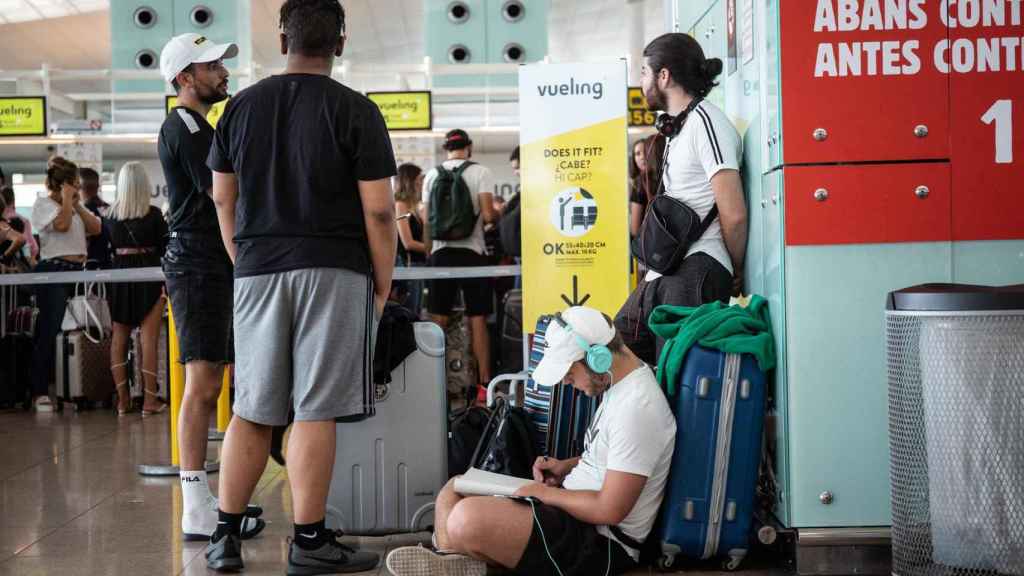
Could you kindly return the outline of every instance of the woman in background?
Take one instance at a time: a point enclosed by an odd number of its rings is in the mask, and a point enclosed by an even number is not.
[[[643,216],[644,204],[640,201],[643,194],[642,176],[646,169],[645,139],[640,139],[633,143],[630,159],[630,180],[629,201],[630,217],[629,222],[631,238],[637,236]]]
[[[101,221],[85,208],[81,201],[79,190],[80,183],[77,165],[61,157],[55,157],[49,161],[46,177],[47,195],[38,197],[34,205],[31,221],[34,229],[39,232],[40,260],[35,271],[39,273],[83,270],[87,255],[87,236],[97,235],[101,229]],[[47,284],[36,286],[37,305],[39,309],[33,356],[33,406],[37,412],[52,412],[55,406],[49,397],[50,376],[54,373],[56,346],[55,339],[60,330],[68,298],[73,290],[73,285]]]
[[[12,270],[21,271],[27,271],[17,269],[19,252],[26,242],[21,229],[21,222],[16,220],[8,220],[6,217],[0,216],[0,264]],[[0,195],[0,215],[4,214],[6,207],[6,203],[2,195]]]
[[[143,376],[144,400],[142,410],[143,417],[163,412],[167,406],[159,399],[157,377],[157,349],[164,306],[162,282],[145,283],[120,283],[112,285],[109,295],[113,332],[111,347],[111,370],[118,394],[117,412],[120,417],[129,411],[131,399],[128,387],[127,363],[128,345],[132,329],[140,326],[141,348],[141,372]],[[143,165],[138,162],[129,162],[120,169],[117,184],[117,198],[103,220],[114,252],[113,267],[117,269],[147,267],[158,267],[167,242],[168,228],[161,211],[150,205],[151,184]]]
[[[646,210],[651,199],[658,194],[665,147],[665,138],[657,133],[636,142],[633,146],[630,167],[631,184],[630,201],[630,235],[635,238],[639,233]]]
[[[421,198],[421,190],[424,177],[422,169],[414,164],[406,163],[398,167],[395,201],[398,231],[400,241],[398,252],[399,265],[415,267],[424,266],[427,261],[426,247],[423,241],[423,224],[419,209]],[[420,313],[423,285],[423,281],[415,280],[403,282],[409,293],[406,301],[407,307],[418,317]]]
[[[28,249],[27,260],[30,267],[34,267],[39,255],[39,247],[32,233],[32,229],[30,221],[17,213],[15,205],[15,196],[13,188],[9,186],[4,186],[0,191],[0,196],[6,206],[0,213],[1,217],[14,227],[17,231],[23,235],[26,245]],[[20,222],[21,228],[18,227]]]

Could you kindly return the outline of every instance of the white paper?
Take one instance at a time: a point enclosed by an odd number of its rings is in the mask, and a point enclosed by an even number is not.
[[[464,496],[488,496],[492,495],[511,496],[521,487],[533,482],[533,480],[526,479],[484,471],[471,467],[465,474],[455,480],[454,486],[455,492]]]

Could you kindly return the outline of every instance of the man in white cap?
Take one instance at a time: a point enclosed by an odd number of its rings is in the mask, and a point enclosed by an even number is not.
[[[215,412],[225,367],[233,362],[232,321],[233,295],[233,275],[232,264],[220,239],[216,210],[211,196],[212,172],[205,164],[215,133],[206,118],[213,105],[228,98],[228,73],[222,59],[238,56],[236,44],[217,44],[198,34],[190,33],[173,37],[162,50],[160,62],[162,75],[174,88],[178,99],[177,106],[169,113],[160,130],[158,150],[168,189],[170,239],[163,261],[167,291],[170,298],[179,341],[179,362],[186,365],[186,384],[178,423],[181,483],[183,498],[182,529],[186,540],[207,540],[216,529],[218,504],[208,486],[205,467],[210,416]],[[262,511],[252,507],[243,536],[252,537],[262,530],[264,522],[256,518]]]
[[[608,317],[593,308],[571,307],[553,318],[545,336],[548,347],[532,376],[539,384],[568,384],[590,396],[603,398],[586,435],[583,456],[567,460],[539,457],[533,468],[534,482],[520,489],[514,499],[491,497],[463,498],[454,491],[454,480],[443,489],[436,502],[434,549],[419,547],[398,548],[388,555],[387,566],[395,576],[440,575],[485,576],[488,564],[526,575],[555,573],[567,575],[621,574],[637,567],[639,549],[649,534],[660,507],[673,453],[676,427],[673,415],[651,369],[624,345]]]

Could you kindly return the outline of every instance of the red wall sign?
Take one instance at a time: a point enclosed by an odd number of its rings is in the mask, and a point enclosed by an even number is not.
[[[973,0],[796,0],[780,2],[782,75],[784,164],[802,164],[949,159],[951,214],[948,236],[937,240],[1024,239],[1024,2]],[[787,229],[787,239],[801,243],[802,234],[791,236]],[[930,171],[934,164],[921,164],[917,169]],[[906,239],[918,238],[918,233],[909,232]],[[824,240],[813,233],[813,244]]]
[[[931,63],[933,47],[946,39],[946,28],[940,18],[939,2],[886,2],[882,0],[797,0],[780,2],[783,143],[785,164],[802,163],[936,159],[948,157],[949,79]],[[884,11],[888,4],[904,6],[902,11]]]
[[[972,2],[962,0],[950,8],[949,31],[950,44],[943,58],[950,66],[951,133],[951,155],[953,191],[953,240],[1024,239],[1024,22],[1024,2]],[[1005,4],[1006,11],[989,11],[984,5]],[[981,5],[981,10],[966,10],[973,5]]]

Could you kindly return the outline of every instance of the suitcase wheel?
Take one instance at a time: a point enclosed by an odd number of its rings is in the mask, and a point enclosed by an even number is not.
[[[733,556],[723,562],[723,569],[727,571],[733,571],[737,570],[742,562],[744,556]]]
[[[675,561],[675,555],[662,555],[657,561],[657,567],[659,571],[666,572],[671,571]]]

